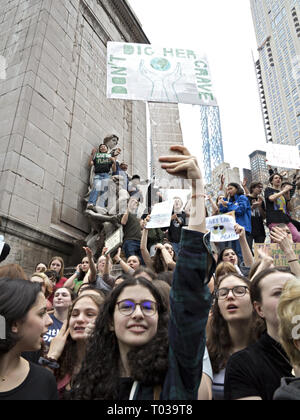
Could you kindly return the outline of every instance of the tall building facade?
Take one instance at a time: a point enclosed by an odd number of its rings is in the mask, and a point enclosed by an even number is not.
[[[82,256],[75,253],[81,251],[84,241],[91,229],[87,218],[84,214],[85,206],[83,199],[89,189],[89,157],[93,148],[99,146],[106,134],[115,133],[119,138],[119,145],[122,150],[121,159],[128,163],[130,175],[137,172],[144,180],[147,176],[147,151],[146,108],[145,103],[136,101],[108,100],[106,96],[106,46],[108,41],[150,43],[126,0],[102,0],[26,1],[13,0],[0,2],[0,59],[5,60],[5,69],[0,74],[0,230],[12,248],[8,260],[21,264],[27,273],[33,272],[35,263],[48,260],[55,255],[61,255],[67,265],[77,265]]]
[[[161,165],[158,160],[160,156],[164,156],[170,154],[170,146],[175,145],[183,145],[183,139],[178,104],[160,103],[149,103],[148,105],[150,121],[151,145],[152,169],[151,167],[152,174],[155,178],[155,185],[164,189],[175,188],[182,188],[182,179],[167,174],[165,170],[161,168]]]
[[[266,159],[266,152],[258,150],[256,150],[249,155],[252,176],[252,180],[256,182],[259,182],[266,183],[268,180],[269,175],[265,159]]]
[[[224,157],[221,126],[219,107],[215,106],[207,107],[209,106],[200,106],[202,129],[204,172],[205,179],[208,184],[212,182],[212,173],[214,169],[224,161]]]
[[[207,194],[209,194],[213,197],[217,197],[220,190],[220,182],[222,174],[226,178],[224,183],[225,187],[231,182],[241,184],[239,168],[235,167],[231,168],[229,163],[223,162],[217,166],[213,169],[212,174],[211,183],[206,184],[206,190]]]
[[[257,74],[267,141],[272,141],[277,144],[300,145],[300,4],[299,0],[250,0],[259,53],[259,59],[255,64]]]

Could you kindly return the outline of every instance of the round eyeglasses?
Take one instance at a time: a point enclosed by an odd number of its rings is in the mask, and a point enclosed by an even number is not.
[[[146,316],[150,317],[155,315],[157,311],[157,303],[149,300],[145,300],[138,303],[128,299],[127,299],[116,303],[118,307],[119,312],[124,316],[128,316],[132,315],[135,311],[137,306],[139,306],[144,316]]]
[[[230,291],[232,291],[233,295],[236,297],[241,297],[245,296],[245,295],[249,289],[247,286],[236,286],[232,288],[222,288],[218,289],[215,293],[216,298],[219,300],[221,300],[226,299]]]

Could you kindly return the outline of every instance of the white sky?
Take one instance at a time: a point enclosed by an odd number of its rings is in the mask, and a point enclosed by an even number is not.
[[[252,51],[257,59],[257,48],[249,0],[128,0],[139,20],[148,38],[152,44],[182,48],[196,49],[205,52],[209,61],[214,85],[214,89],[220,109],[225,161],[240,168],[250,168],[249,154],[257,149],[265,150],[265,137],[257,85],[252,57]],[[197,107],[190,105],[180,105],[181,121],[185,143],[190,149],[202,161],[201,126]]]

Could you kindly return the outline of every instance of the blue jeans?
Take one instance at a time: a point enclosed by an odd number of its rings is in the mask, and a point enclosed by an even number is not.
[[[100,201],[99,206],[101,207],[105,207],[105,197],[104,192],[108,191],[108,180],[110,176],[108,173],[103,173],[99,174],[94,175],[94,182],[92,191],[91,191],[89,199],[88,204],[91,204],[96,205],[100,193]]]
[[[123,244],[123,250],[127,260],[130,256],[135,255],[139,257],[142,265],[145,265],[144,261],[141,254],[140,245],[140,241],[136,240],[125,240]]]
[[[179,243],[171,242],[174,252],[177,258],[179,253],[179,252],[181,248],[180,243],[179,241]]]

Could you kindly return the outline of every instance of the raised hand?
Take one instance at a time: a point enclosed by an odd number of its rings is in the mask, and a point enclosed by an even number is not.
[[[113,261],[117,263],[121,260],[121,247],[119,247],[118,250],[117,254],[113,257]]]
[[[281,249],[284,250],[291,247],[291,245],[293,242],[292,235],[285,229],[276,226],[275,225],[270,232],[270,237],[273,242],[278,243]]]
[[[182,146],[171,146],[170,150],[179,152],[179,155],[165,156],[160,157],[159,160],[162,164],[161,167],[166,170],[170,174],[187,179],[194,180],[202,179],[202,176],[196,157],[192,156],[186,147]]]
[[[235,224],[234,227],[236,234],[239,235],[240,238],[244,238],[245,236],[245,228],[242,226],[238,224]]]
[[[87,257],[91,257],[92,259],[93,253],[92,255],[92,250],[88,247],[83,247],[84,250],[87,256]]]
[[[67,319],[63,324],[63,325],[60,331],[56,337],[51,341],[49,350],[48,355],[48,357],[57,360],[61,357],[62,354],[66,344],[68,336],[69,336],[70,328],[68,328],[68,324]]]
[[[267,244],[266,243],[262,249],[258,249],[257,252],[259,257],[262,261],[264,265],[265,268],[270,267],[272,266],[274,262],[273,258],[269,255]]]

